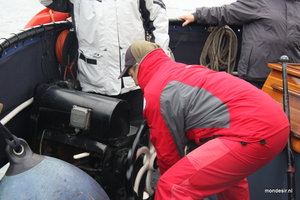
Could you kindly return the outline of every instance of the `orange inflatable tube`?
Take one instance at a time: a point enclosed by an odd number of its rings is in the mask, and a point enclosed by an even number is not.
[[[49,9],[50,8],[45,8],[39,12],[28,22],[24,28],[24,29],[38,25],[54,22],[58,21],[62,21],[68,18],[71,15],[68,13],[59,12]]]

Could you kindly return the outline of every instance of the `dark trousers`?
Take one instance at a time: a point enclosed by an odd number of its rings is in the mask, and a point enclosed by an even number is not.
[[[249,80],[245,80],[250,83],[259,89],[263,89],[262,88],[265,82],[265,80],[259,81]]]

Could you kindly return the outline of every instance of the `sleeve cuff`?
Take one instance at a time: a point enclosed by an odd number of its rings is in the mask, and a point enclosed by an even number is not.
[[[199,21],[197,20],[198,16],[197,18],[197,13],[196,12],[191,14],[194,16],[195,20],[195,22]]]

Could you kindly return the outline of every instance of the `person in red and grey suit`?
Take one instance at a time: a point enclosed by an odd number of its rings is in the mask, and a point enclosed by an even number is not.
[[[150,139],[156,149],[159,169],[161,174],[155,194],[155,200],[176,199],[180,200],[191,199],[201,199],[217,193],[218,199],[235,200],[249,200],[247,177],[265,165],[284,149],[287,142],[289,131],[289,122],[281,106],[268,95],[249,83],[225,72],[217,72],[198,65],[188,65],[171,60],[157,44],[144,41],[135,41],[126,52],[126,66],[119,77],[131,76],[137,85],[141,86],[145,99],[144,116],[150,129]],[[189,141],[193,141],[199,146],[186,155],[186,146]]]

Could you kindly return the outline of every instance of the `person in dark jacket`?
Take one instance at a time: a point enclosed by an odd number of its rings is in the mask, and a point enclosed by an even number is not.
[[[201,24],[216,25],[216,26],[229,25],[235,25],[242,26],[243,30],[242,37],[241,53],[238,65],[238,76],[261,88],[268,75],[271,70],[267,67],[267,63],[278,62],[280,57],[285,54],[290,58],[290,62],[300,62],[300,0],[238,0],[230,4],[219,7],[205,7],[197,8],[195,13],[178,17],[184,20],[183,26],[185,26],[192,22],[196,21]]]
[[[119,77],[131,76],[137,85],[141,87],[145,100],[144,116],[150,129],[150,138],[156,150],[157,160],[161,175],[157,185],[155,196],[156,200],[176,199],[180,200],[189,199],[201,199],[217,193],[219,200],[249,200],[247,177],[262,167],[283,150],[287,142],[289,131],[289,122],[281,106],[267,94],[245,81],[226,72],[217,72],[200,65],[188,65],[176,62],[169,58],[161,48],[156,44],[144,41],[135,41],[126,52],[126,67]],[[192,141],[197,144],[197,148],[187,154],[186,151],[187,143]]]

